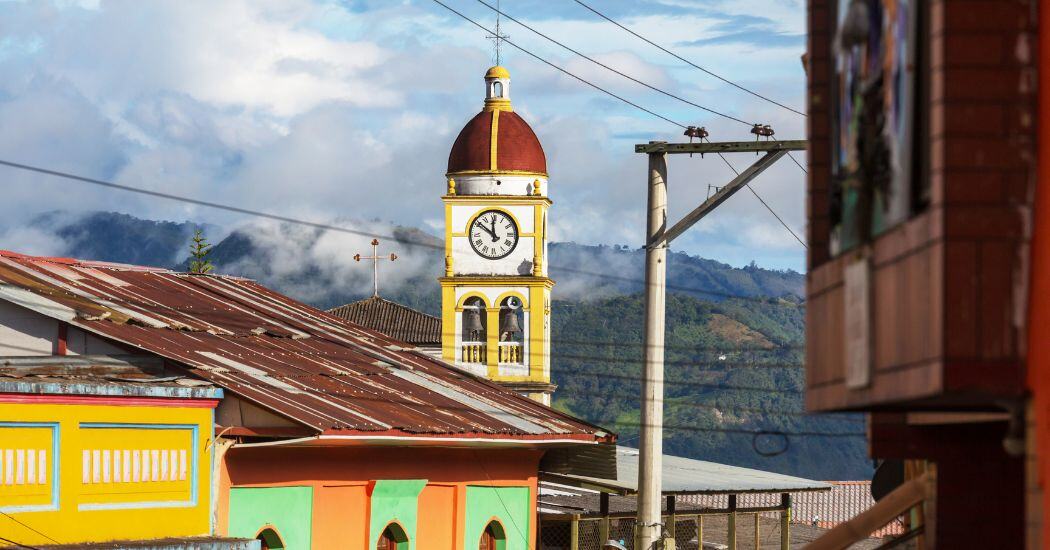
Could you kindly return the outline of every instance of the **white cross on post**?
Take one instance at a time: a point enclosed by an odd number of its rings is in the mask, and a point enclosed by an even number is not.
[[[373,250],[373,254],[370,256],[363,256],[360,254],[355,254],[354,259],[358,262],[362,260],[373,260],[374,284],[374,291],[373,296],[378,298],[378,261],[386,259],[393,261],[398,258],[396,254],[392,253],[387,256],[378,256],[378,247],[379,243],[378,239],[373,239],[371,243]]]

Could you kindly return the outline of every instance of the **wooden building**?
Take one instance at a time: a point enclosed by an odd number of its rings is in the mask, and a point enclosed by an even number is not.
[[[870,452],[875,459],[908,460],[908,476],[932,484],[925,501],[924,545],[945,548],[1020,548],[1025,540],[1025,461],[1026,371],[1029,305],[1050,297],[1030,292],[1032,222],[1050,215],[1049,210],[1032,210],[1037,184],[1037,127],[1046,120],[1037,116],[1038,30],[1036,16],[1048,3],[1022,0],[956,2],[945,0],[922,2],[809,0],[808,5],[808,211],[807,406],[810,411],[870,411]],[[1038,491],[1035,477],[1028,475],[1029,491]],[[1028,545],[1039,548],[1038,538],[1027,537]]]
[[[489,381],[457,369],[406,344],[292,300],[245,279],[55,258],[42,258],[0,251],[0,307],[6,312],[0,330],[14,352],[44,357],[85,353],[128,356],[161,366],[160,380],[204,394],[208,408],[196,408],[171,396],[166,408],[132,407],[71,417],[66,403],[57,402],[38,407],[33,423],[61,423],[62,436],[72,438],[62,454],[62,479],[75,485],[69,497],[89,493],[97,483],[115,482],[115,452],[127,458],[126,448],[161,446],[149,468],[162,472],[159,488],[173,492],[153,496],[140,506],[108,506],[109,501],[133,497],[101,496],[107,505],[96,510],[70,500],[61,510],[92,530],[68,529],[94,540],[139,537],[187,524],[178,534],[226,535],[263,541],[264,548],[316,549],[452,549],[478,547],[485,541],[505,550],[535,549],[537,477],[541,463],[571,464],[576,453],[586,451],[588,472],[615,476],[615,436]],[[49,525],[48,510],[22,510],[29,525]],[[125,430],[89,440],[77,433],[96,428]],[[29,435],[37,446],[48,444],[46,427]],[[157,430],[170,422],[194,436],[175,440],[183,432]],[[1,422],[18,417],[0,405]],[[184,462],[178,442],[192,445]],[[176,491],[191,490],[193,498],[184,502]],[[157,393],[167,386],[149,385]]]

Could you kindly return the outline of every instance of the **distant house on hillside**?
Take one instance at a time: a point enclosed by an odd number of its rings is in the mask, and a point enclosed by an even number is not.
[[[0,536],[33,545],[52,542],[24,531],[20,524],[64,535],[64,543],[177,535],[226,535],[256,539],[269,548],[497,548],[525,550],[537,547],[537,478],[544,462],[555,459],[561,464],[587,463],[588,470],[614,477],[614,434],[551,409],[486,380],[452,368],[403,342],[304,305],[246,279],[61,258],[42,258],[0,251],[0,365],[29,361],[47,367],[2,382],[14,388],[34,384],[57,396],[35,408],[28,427],[24,408],[0,404],[0,430],[42,428],[3,442],[19,449],[53,448],[32,472],[50,488],[0,485],[0,507],[13,521],[0,523]],[[86,360],[85,378],[74,397],[43,375],[73,376],[70,365]],[[90,370],[119,360],[132,365],[149,365],[149,372]],[[61,527],[28,506],[44,506],[73,524]],[[117,494],[129,477],[143,496]],[[16,462],[16,479],[27,479],[30,462]],[[5,451],[3,467],[11,473],[10,458],[29,454]],[[94,384],[98,377],[121,383]],[[90,440],[76,434],[95,429]],[[47,440],[46,426],[58,426]],[[40,478],[40,463],[50,473]],[[126,406],[105,408],[107,401]]]

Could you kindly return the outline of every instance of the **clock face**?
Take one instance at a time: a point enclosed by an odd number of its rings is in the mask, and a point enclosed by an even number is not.
[[[505,213],[497,210],[486,210],[476,217],[469,230],[470,245],[481,256],[488,259],[501,259],[510,254],[515,248],[518,242],[518,229],[513,219]]]

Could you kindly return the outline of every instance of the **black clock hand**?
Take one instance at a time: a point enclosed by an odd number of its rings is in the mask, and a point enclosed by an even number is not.
[[[494,230],[490,230],[489,228],[485,226],[479,221],[477,223],[476,221],[476,226],[482,229],[487,232],[495,238],[496,236]]]
[[[491,228],[492,226],[490,233],[492,236],[493,242],[497,242],[499,239],[495,232],[495,230],[496,220],[494,216],[491,220]]]

